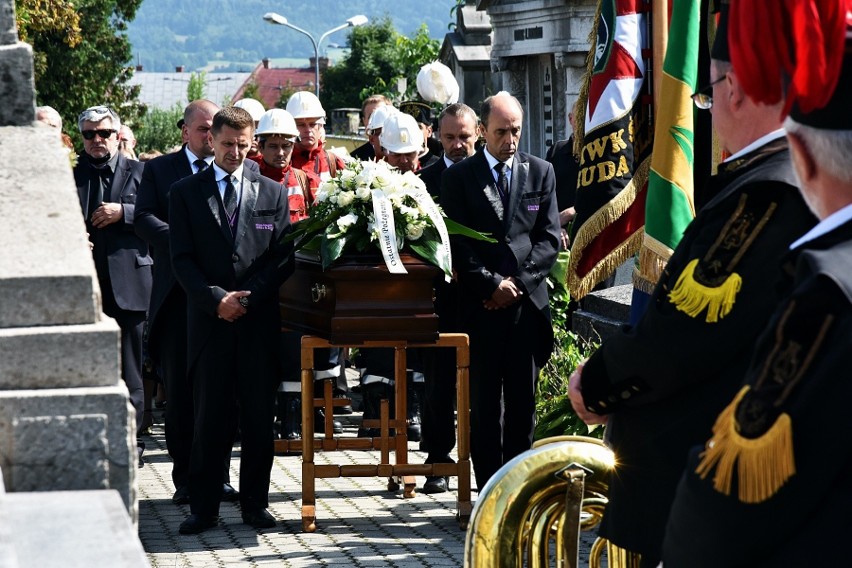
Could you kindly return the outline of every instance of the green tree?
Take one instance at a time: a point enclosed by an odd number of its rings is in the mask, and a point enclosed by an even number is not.
[[[36,91],[38,104],[50,105],[57,109],[67,125],[65,129],[79,145],[79,135],[75,126],[78,113],[87,107],[106,103],[116,109],[123,122],[134,126],[144,109],[137,101],[139,86],[132,87],[127,84],[132,75],[132,69],[126,65],[131,61],[131,47],[126,35],[127,23],[133,19],[142,0],[17,0],[16,15],[20,37],[32,45],[34,53]]]
[[[198,73],[191,73],[187,89],[187,101],[188,103],[196,100],[205,98],[204,93],[206,82],[206,70]]]
[[[166,110],[154,108],[148,110],[146,114],[141,117],[134,132],[137,139],[137,153],[154,150],[158,150],[165,153],[171,148],[181,143],[181,131],[176,126],[177,122],[183,117],[183,108],[176,103],[171,109]]]
[[[251,98],[257,100],[261,103],[259,92],[259,87],[253,78],[246,86],[241,95],[240,98]]]
[[[423,25],[410,37],[399,35],[388,16],[372,23],[351,29],[348,40],[349,53],[341,62],[325,71],[322,78],[322,98],[325,108],[357,107],[365,97],[375,93],[385,94],[393,99],[408,98],[416,95],[416,76],[421,66],[436,59],[440,46],[438,40],[430,39],[427,26]],[[406,77],[408,89],[402,96],[397,89],[397,80]]]

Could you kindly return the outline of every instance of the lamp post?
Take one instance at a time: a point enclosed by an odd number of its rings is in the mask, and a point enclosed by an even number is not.
[[[307,31],[288,22],[286,18],[274,12],[264,14],[263,19],[269,23],[286,26],[299,32],[309,37],[312,43],[315,54],[315,94],[319,97],[320,86],[319,53],[319,46],[326,37],[336,32],[349,27],[354,27],[366,24],[369,19],[363,15],[358,15],[347,19],[345,23],[327,31],[321,35],[318,41]]]

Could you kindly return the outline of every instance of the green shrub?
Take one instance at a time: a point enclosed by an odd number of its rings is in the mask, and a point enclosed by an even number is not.
[[[554,436],[571,435],[583,435],[601,437],[603,433],[603,427],[589,427],[578,418],[572,408],[567,394],[569,378],[579,364],[583,361],[597,348],[597,344],[588,344],[570,330],[568,315],[570,296],[565,284],[569,252],[562,250],[547,280],[550,296],[550,306],[554,331],[554,350],[552,356],[540,374],[536,390],[536,411],[537,421],[535,432],[535,440]]]

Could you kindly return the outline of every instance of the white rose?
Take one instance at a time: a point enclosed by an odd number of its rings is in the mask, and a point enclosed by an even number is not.
[[[406,238],[409,240],[416,240],[420,238],[423,234],[424,229],[422,224],[416,223],[409,223],[405,230]]]
[[[373,180],[373,184],[375,187],[383,189],[391,186],[391,181],[388,175],[384,172],[377,172]]]
[[[372,199],[372,192],[368,187],[364,186],[359,186],[355,192],[355,196],[359,199],[364,201],[368,201]]]
[[[349,213],[349,214],[341,216],[336,223],[341,232],[345,232],[348,227],[355,224],[358,220],[358,216],[353,213]]]
[[[343,191],[338,194],[337,198],[337,202],[338,206],[342,207],[346,207],[350,205],[354,201],[355,197],[354,192],[348,191]]]

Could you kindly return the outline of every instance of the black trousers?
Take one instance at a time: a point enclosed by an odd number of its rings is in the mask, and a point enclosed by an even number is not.
[[[191,511],[195,514],[218,515],[223,481],[221,463],[227,456],[230,435],[230,419],[234,414],[234,400],[237,404],[237,414],[241,435],[240,500],[243,511],[267,507],[271,469],[273,461],[273,424],[275,393],[279,379],[277,347],[280,327],[276,322],[259,321],[250,314],[233,323],[222,320],[211,320],[214,329],[196,361],[190,363],[189,375],[192,381],[195,415],[195,435],[192,446],[190,470]]]
[[[424,348],[418,350],[423,366],[425,399],[421,407],[422,435],[428,449],[428,454],[425,463],[453,463],[450,454],[456,443],[455,410],[456,390],[456,350],[451,348]],[[459,318],[459,291],[456,282],[446,283],[441,276],[435,283],[435,308],[439,318],[439,331],[443,333],[460,332],[462,328]]]
[[[186,298],[182,291],[176,287],[172,291],[158,311],[155,330],[149,338],[149,345],[153,347],[152,356],[159,367],[166,392],[167,400],[165,422],[165,434],[167,449],[173,462],[172,477],[175,488],[189,486],[190,457],[194,432],[194,413],[192,385],[188,375],[186,358],[187,346],[186,335],[187,331]],[[224,482],[229,482],[230,449],[228,448],[223,464]],[[236,416],[231,419],[231,445],[236,427]]]
[[[531,447],[533,439],[535,420],[535,384],[540,369],[536,366],[533,355],[537,332],[535,307],[525,299],[507,308],[489,311],[482,308],[475,311],[469,321],[469,330],[471,345],[470,383],[471,407],[471,454],[477,488],[481,490],[485,484],[504,464]]]
[[[121,368],[121,376],[128,389],[130,401],[135,411],[137,425],[141,424],[144,408],[144,392],[142,374],[142,341],[145,316],[145,312],[124,310],[118,307],[112,291],[111,285],[109,281],[101,283],[103,310],[106,315],[116,320],[120,330]]]

